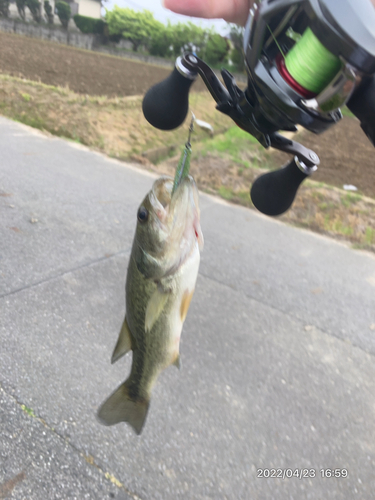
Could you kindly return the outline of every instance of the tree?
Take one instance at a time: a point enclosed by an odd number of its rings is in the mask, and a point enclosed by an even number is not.
[[[9,17],[9,10],[10,0],[0,0],[0,17],[5,17],[5,18]]]
[[[42,18],[41,13],[41,5],[39,1],[40,0],[26,0],[25,3],[26,7],[28,7],[35,22],[40,23]]]
[[[172,41],[173,37],[171,25],[169,21],[167,26],[161,25],[159,29],[155,29],[151,37],[149,44],[149,51],[151,55],[163,57],[168,57],[172,55]]]
[[[71,9],[69,4],[63,1],[56,2],[56,6],[57,14],[63,27],[63,28],[67,29],[71,15]]]
[[[225,61],[226,58],[229,51],[229,44],[227,40],[223,37],[216,33],[210,33],[205,49],[205,57],[209,63],[213,64],[217,64]]]
[[[234,46],[230,56],[232,61],[237,67],[238,71],[243,71],[245,67],[244,61],[243,50],[243,44],[244,28],[233,24],[229,24],[230,30],[229,36]]]
[[[154,19],[152,13],[146,10],[138,12],[128,8],[119,8],[116,4],[112,11],[106,11],[106,18],[110,35],[120,35],[125,39],[129,40],[133,45],[133,50],[137,51],[140,45],[150,46],[153,37],[157,31],[161,31],[163,25]]]
[[[16,0],[16,4],[18,12],[22,20],[25,21],[25,14],[26,0]]]
[[[196,25],[190,22],[185,23],[178,23],[171,26],[172,34],[172,40],[173,54],[177,56],[184,52],[195,52],[199,56],[204,50],[208,36],[208,32]]]
[[[48,24],[52,25],[54,23],[54,19],[53,10],[50,4],[49,0],[45,0],[44,3],[44,9],[46,17]]]

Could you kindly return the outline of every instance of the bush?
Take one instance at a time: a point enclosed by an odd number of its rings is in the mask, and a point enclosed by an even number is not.
[[[104,33],[104,28],[106,23],[103,20],[77,14],[73,18],[76,25],[79,30],[83,33],[87,34],[89,33],[100,34],[100,35]]]
[[[229,50],[229,45],[225,38],[224,38],[218,34],[214,33],[210,35],[206,45],[205,52],[205,56],[208,62],[212,64],[216,64],[221,63],[225,61]]]
[[[0,16],[3,17],[9,17],[9,8],[10,0],[0,0]]]
[[[242,51],[236,48],[234,48],[231,53],[230,57],[234,66],[235,66],[236,70],[240,72],[244,71],[245,67],[244,60],[244,56]]]
[[[23,21],[25,21],[25,14],[26,0],[16,0],[16,5],[20,16]]]
[[[71,15],[71,9],[69,4],[63,1],[56,2],[56,6],[57,14],[63,27],[67,30],[69,22]]]
[[[44,9],[48,23],[53,25],[54,19],[52,6],[50,4],[49,0],[45,0],[44,3]]]
[[[29,9],[35,22],[40,23],[41,21],[41,5],[38,0],[26,0],[25,4]]]

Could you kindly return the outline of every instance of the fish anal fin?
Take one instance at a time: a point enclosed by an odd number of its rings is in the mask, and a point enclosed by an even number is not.
[[[157,288],[151,296],[146,309],[145,320],[145,331],[148,332],[150,331],[162,312],[169,296],[169,293],[163,292]]]
[[[180,309],[180,313],[181,321],[184,322],[190,305],[194,292],[194,290],[190,291],[186,290],[183,295],[181,302]]]
[[[117,342],[112,355],[111,361],[112,365],[114,363],[128,352],[134,348],[134,340],[129,328],[126,317],[125,318]]]
[[[177,355],[173,363],[172,364],[178,368],[180,371],[181,367],[180,355],[178,352]]]
[[[123,421],[129,423],[137,434],[141,434],[147,416],[149,405],[149,399],[141,398],[133,399],[129,394],[127,382],[125,382],[101,405],[96,416],[101,424],[108,426],[114,425]]]

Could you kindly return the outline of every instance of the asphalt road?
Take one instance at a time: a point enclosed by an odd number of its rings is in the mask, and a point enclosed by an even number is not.
[[[181,347],[182,370],[171,367],[163,373],[155,387],[146,425],[140,438],[125,423],[106,429],[95,420],[95,411],[104,398],[127,377],[132,355],[112,366],[109,361],[124,315],[124,285],[137,208],[153,181],[153,176],[68,142],[46,136],[0,117],[0,498],[25,499],[136,499],[149,500],[202,499],[297,500],[348,499],[373,500],[375,488],[375,257],[321,236],[293,228],[250,211],[201,194],[202,227],[206,241],[195,295],[184,328]],[[340,477],[329,477],[333,468]]]

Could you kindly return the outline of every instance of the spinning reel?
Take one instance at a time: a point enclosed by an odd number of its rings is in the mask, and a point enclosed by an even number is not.
[[[322,133],[342,118],[340,107],[346,104],[359,120],[364,131],[375,146],[375,9],[369,0],[264,0],[259,4],[255,3],[250,11],[245,29],[243,49],[248,79],[248,85],[245,92],[238,87],[232,75],[225,68],[221,72],[225,87],[209,66],[194,54],[189,53],[177,59],[174,70],[168,78],[149,89],[143,100],[143,111],[147,120],[155,127],[164,130],[171,130],[181,125],[187,115],[189,90],[199,73],[216,103],[218,110],[232,118],[239,127],[253,135],[265,148],[272,147],[293,155],[293,160],[281,169],[258,177],[251,189],[251,197],[256,208],[268,215],[277,215],[283,213],[291,206],[298,188],[302,181],[316,170],[320,160],[315,153],[302,145],[279,134],[278,130],[295,131],[297,123],[315,134]]]

